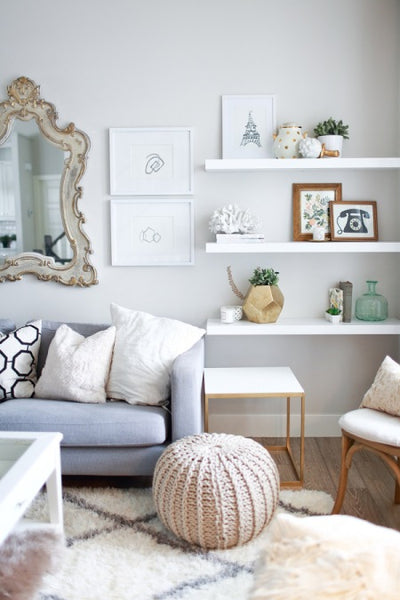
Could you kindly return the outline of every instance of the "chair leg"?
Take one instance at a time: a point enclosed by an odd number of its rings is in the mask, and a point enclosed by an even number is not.
[[[341,462],[341,469],[338,487],[337,494],[334,506],[331,514],[336,514],[340,512],[343,503],[346,490],[348,475],[350,464],[347,464],[347,454],[354,442],[355,441],[351,439],[342,431],[342,439]]]
[[[394,503],[396,504],[400,504],[400,485],[397,479],[396,481],[395,488],[395,492]]]

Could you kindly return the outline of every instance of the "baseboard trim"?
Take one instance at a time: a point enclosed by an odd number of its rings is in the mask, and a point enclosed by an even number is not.
[[[271,415],[249,414],[215,414],[213,415],[209,414],[209,431],[221,433],[224,432],[239,435],[258,437],[281,437],[286,435],[286,418],[283,414]],[[340,437],[341,434],[338,420],[341,415],[319,415],[314,414],[305,416],[305,437]],[[298,437],[300,433],[300,422],[299,415],[292,415],[291,422],[291,434]]]

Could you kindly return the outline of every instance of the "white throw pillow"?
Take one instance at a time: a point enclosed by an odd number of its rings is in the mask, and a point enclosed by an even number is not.
[[[40,346],[42,321],[35,321],[7,334],[0,333],[0,401],[12,398],[28,398],[33,396],[37,377],[37,360]]]
[[[110,367],[115,337],[115,327],[110,327],[86,338],[63,323],[57,330],[50,344],[45,364],[35,388],[35,396],[41,398],[67,400],[88,403],[102,403],[106,401],[105,389]]]
[[[116,326],[116,336],[114,354],[107,389],[107,396],[115,400],[124,400],[131,404],[143,404],[160,405],[168,399],[170,392],[170,375],[174,360],[181,354],[193,346],[206,332],[202,329],[180,321],[162,317],[157,317],[144,312],[127,309],[116,304],[111,304],[112,323]]]
[[[386,356],[379,368],[371,386],[364,396],[362,401],[360,407],[375,409],[396,416],[400,416],[400,365],[388,356]]]

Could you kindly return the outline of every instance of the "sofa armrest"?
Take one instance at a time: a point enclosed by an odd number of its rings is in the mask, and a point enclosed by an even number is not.
[[[201,338],[194,346],[184,353],[177,357],[173,365],[171,376],[171,440],[174,441],[188,435],[201,433],[203,428],[202,417],[202,389],[204,365],[204,338]]]

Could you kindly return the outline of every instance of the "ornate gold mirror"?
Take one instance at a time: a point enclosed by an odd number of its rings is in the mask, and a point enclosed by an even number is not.
[[[57,126],[58,115],[53,105],[40,98],[40,88],[31,79],[20,77],[12,82],[7,89],[9,99],[0,103],[0,282],[18,280],[25,274],[34,274],[40,280],[59,282],[68,285],[89,286],[97,283],[96,271],[89,261],[91,250],[90,242],[82,227],[85,219],[78,206],[78,202],[82,195],[82,188],[78,185],[85,171],[88,151],[90,146],[89,138],[72,123],[63,129]]]

